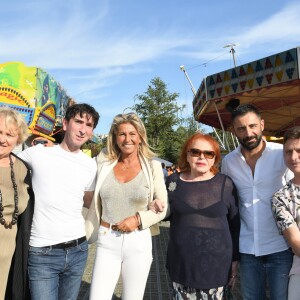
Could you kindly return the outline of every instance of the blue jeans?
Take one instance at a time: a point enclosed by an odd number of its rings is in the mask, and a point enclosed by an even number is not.
[[[80,244],[74,247],[66,249],[53,249],[51,246],[47,247],[30,247],[29,251],[28,266],[30,289],[32,300],[76,300],[79,292],[82,277],[86,263],[88,254],[88,244],[86,240]]]
[[[267,279],[270,292],[270,300],[287,300],[288,288],[289,272],[292,265],[293,255],[289,249],[284,251],[262,256],[257,256],[249,254],[241,254],[240,267],[241,286],[242,292],[243,300],[262,300],[266,299],[266,285]]]

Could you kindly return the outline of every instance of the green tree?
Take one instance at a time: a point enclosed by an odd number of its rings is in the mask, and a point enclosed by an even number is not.
[[[164,153],[166,153],[167,160],[177,164],[178,160],[182,146],[187,137],[187,130],[184,126],[180,126],[175,129],[177,130],[172,130],[166,138],[166,139],[163,144],[164,149]]]
[[[194,134],[197,130],[201,130],[202,133],[203,131],[201,127],[200,129],[200,125],[198,122],[198,126],[197,128],[197,124],[193,117],[194,116],[190,116],[190,117],[185,118],[184,123],[184,128],[185,128],[187,132],[186,133],[186,138]]]
[[[173,161],[171,162],[177,163],[182,147],[184,143],[188,138],[189,137],[197,132],[197,126],[193,118],[189,117],[184,119],[182,125],[178,126],[176,129],[171,132],[169,132],[168,136],[166,136],[167,140],[163,143],[164,149],[164,153],[167,153],[168,160]]]
[[[179,106],[176,101],[179,95],[178,93],[170,93],[167,88],[166,84],[158,77],[155,77],[150,83],[146,92],[143,94],[135,96],[135,104],[132,108],[142,119],[145,125],[150,145],[158,152],[161,157],[172,162],[176,163],[178,159],[182,146],[186,139],[197,131],[197,124],[192,116],[184,118],[180,115],[185,106]]]
[[[155,149],[159,151],[160,156],[166,159],[170,159],[168,146],[172,141],[174,130],[173,128],[181,124],[183,120],[181,113],[184,107],[185,106],[178,106],[176,101],[179,95],[178,93],[170,93],[167,88],[167,85],[158,77],[156,77],[151,80],[147,90],[144,94],[137,94],[135,97],[135,103],[133,107],[131,107],[140,117],[144,123],[147,130],[147,133],[150,145]]]

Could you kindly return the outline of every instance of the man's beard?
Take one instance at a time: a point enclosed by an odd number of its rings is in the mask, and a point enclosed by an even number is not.
[[[238,138],[239,143],[243,146],[242,147],[249,151],[254,149],[259,146],[260,143],[262,139],[262,134],[260,134],[260,135],[248,137],[243,139],[243,140]],[[248,143],[249,139],[250,141],[251,139],[255,139],[255,141]]]

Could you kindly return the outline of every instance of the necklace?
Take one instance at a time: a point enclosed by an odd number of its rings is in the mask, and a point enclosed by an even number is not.
[[[123,162],[119,164],[121,169],[124,171],[125,171],[138,165],[139,164],[140,164],[139,160],[138,162],[130,164],[126,164]]]
[[[17,223],[19,211],[18,206],[18,198],[17,185],[15,180],[15,176],[13,168],[13,162],[10,154],[9,156],[11,173],[11,179],[14,191],[14,201],[15,207],[14,211],[12,215],[12,219],[10,222],[5,220],[3,216],[4,206],[3,208],[2,197],[2,193],[0,189],[0,224],[4,226],[7,229],[11,229],[13,225],[14,225]]]

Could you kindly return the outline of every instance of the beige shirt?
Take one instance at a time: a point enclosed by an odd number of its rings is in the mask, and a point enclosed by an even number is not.
[[[136,214],[137,211],[146,211],[148,206],[148,201],[149,187],[146,180],[145,176],[141,170],[133,179],[128,182],[124,183],[118,181],[114,174],[114,170],[112,169],[107,176],[104,181],[101,187],[100,192],[100,196],[102,200],[102,219],[107,222],[111,224],[115,224],[125,219],[126,218]]]
[[[17,232],[17,225],[13,225],[11,229],[7,229],[2,225],[0,223],[0,239],[1,243],[0,260],[0,299],[4,299],[8,276],[11,264],[11,261],[15,250],[16,244],[15,240]],[[11,173],[10,165],[9,167],[0,167],[0,187],[2,195],[2,203],[4,207],[3,216],[5,220],[10,222],[12,219],[12,214],[15,208],[14,199],[14,191],[12,186]],[[27,191],[28,185],[24,183],[24,179],[27,174],[27,170],[24,164],[20,160],[16,159],[14,165],[14,170],[18,193],[18,202],[19,214],[22,214],[26,208],[29,198],[28,192]]]
[[[155,160],[150,160],[140,155],[139,157],[142,167],[142,172],[144,173],[149,189],[148,203],[156,199],[160,199],[164,204],[164,212],[156,214],[150,210],[144,211],[139,211],[142,223],[142,229],[148,228],[153,225],[164,219],[167,213],[168,209],[168,198],[162,170],[160,162]],[[105,155],[101,152],[97,158],[97,164],[98,168],[97,175],[97,179],[93,202],[92,202],[91,206],[90,211],[91,215],[95,209],[97,217],[99,221],[102,215],[102,201],[99,192],[104,181],[106,177],[116,164],[118,160],[110,161],[106,159]]]

